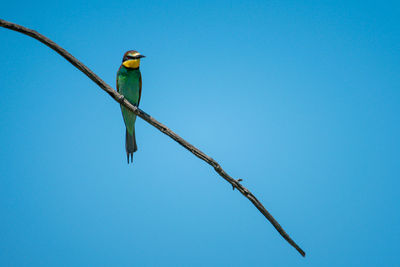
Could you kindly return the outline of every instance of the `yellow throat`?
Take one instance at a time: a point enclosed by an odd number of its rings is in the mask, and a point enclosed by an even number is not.
[[[138,68],[140,64],[140,59],[131,59],[124,61],[122,64],[127,68]]]

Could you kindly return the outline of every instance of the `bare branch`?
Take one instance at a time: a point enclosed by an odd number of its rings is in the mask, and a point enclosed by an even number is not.
[[[236,180],[227,174],[216,161],[186,141],[167,127],[140,109],[133,105],[88,68],[64,49],[46,37],[35,31],[19,25],[0,19],[0,26],[6,28],[19,32],[34,38],[41,42],[55,51],[86,75],[101,88],[105,91],[117,102],[123,105],[144,120],[177,142],[196,156],[211,165],[218,174],[240,192],[244,196],[251,201],[256,208],[262,213],[288,243],[292,245],[302,256],[305,256],[305,252],[293,241],[280,225],[253,194],[246,188],[240,184],[241,179]]]

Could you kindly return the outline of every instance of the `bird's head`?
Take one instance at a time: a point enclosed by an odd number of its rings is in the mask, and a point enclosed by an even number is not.
[[[145,56],[134,50],[130,50],[132,51],[127,51],[124,55],[122,62],[123,66],[124,66],[127,68],[134,69],[139,68],[140,64],[140,59],[144,57],[146,57]]]

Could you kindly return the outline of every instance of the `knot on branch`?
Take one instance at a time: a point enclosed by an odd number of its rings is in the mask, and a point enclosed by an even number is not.
[[[162,133],[167,134],[168,133],[168,129],[164,126],[165,127],[160,127],[159,129]]]
[[[222,170],[221,166],[217,163],[214,164],[214,169],[218,172],[220,172]]]

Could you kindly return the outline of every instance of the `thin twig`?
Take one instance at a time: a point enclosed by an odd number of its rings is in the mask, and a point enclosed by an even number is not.
[[[199,158],[203,160],[213,167],[218,174],[229,183],[254,204],[254,205],[270,222],[285,240],[290,244],[304,257],[305,253],[289,236],[280,225],[253,194],[246,188],[240,184],[240,179],[236,180],[227,174],[216,161],[186,141],[167,127],[140,109],[133,105],[88,68],[64,49],[46,37],[35,31],[14,23],[8,22],[4,20],[0,19],[0,26],[12,30],[19,32],[34,38],[41,42],[55,51],[90,78],[94,82],[111,96],[114,100],[123,105],[144,120],[177,142]]]

